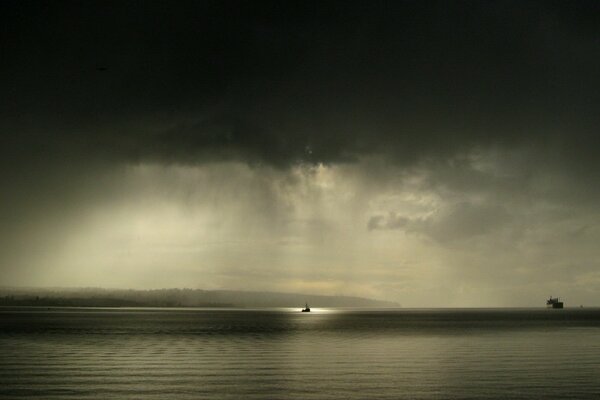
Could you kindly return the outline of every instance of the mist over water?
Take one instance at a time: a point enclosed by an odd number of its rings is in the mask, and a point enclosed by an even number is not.
[[[130,399],[154,398],[259,399],[420,399],[589,398],[600,391],[600,372],[596,366],[600,357],[600,309],[535,310],[531,309],[495,310],[408,310],[382,311],[316,309],[308,314],[295,309],[243,310],[85,309],[3,309],[0,315],[0,398],[80,399],[85,398]]]

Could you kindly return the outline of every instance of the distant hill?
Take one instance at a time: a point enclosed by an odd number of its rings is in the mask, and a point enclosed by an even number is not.
[[[342,296],[330,296],[290,293],[240,291],[228,290],[174,289],[134,290],[91,288],[0,288],[0,306],[56,306],[79,307],[233,307],[252,308],[275,307],[301,307],[306,302],[313,307],[350,307],[383,308],[401,307],[398,303],[356,297]]]

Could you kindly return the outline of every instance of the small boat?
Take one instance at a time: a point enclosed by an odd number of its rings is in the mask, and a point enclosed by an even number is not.
[[[311,311],[310,308],[306,302],[305,308],[302,309],[301,312],[309,312]]]
[[[546,307],[549,308],[558,309],[562,309],[564,306],[563,302],[558,299],[560,298],[552,298],[550,295],[550,297],[546,302]]]

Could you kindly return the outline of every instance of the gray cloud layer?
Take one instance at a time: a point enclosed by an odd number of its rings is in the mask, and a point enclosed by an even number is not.
[[[462,239],[486,234],[493,230],[498,228],[510,221],[510,216],[502,206],[478,205],[465,202],[461,202],[444,211],[424,218],[412,218],[405,216],[400,216],[391,211],[387,216],[377,215],[370,218],[367,224],[369,230],[379,229],[402,230],[409,233],[417,233],[425,235],[442,242]]]

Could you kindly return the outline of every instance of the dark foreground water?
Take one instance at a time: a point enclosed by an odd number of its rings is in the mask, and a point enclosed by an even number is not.
[[[291,310],[212,310],[40,309],[18,310],[0,309],[0,398],[109,399],[524,399],[600,398],[600,309],[531,310],[437,310],[351,311],[317,310],[309,314]]]

